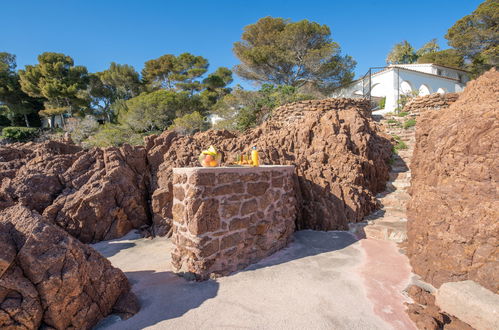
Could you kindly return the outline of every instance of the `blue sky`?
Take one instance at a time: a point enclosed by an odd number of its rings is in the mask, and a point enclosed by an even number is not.
[[[16,54],[19,68],[36,63],[36,56],[45,51],[61,52],[73,57],[77,65],[85,65],[92,73],[106,69],[112,61],[123,64],[131,64],[140,72],[144,62],[168,53],[178,54],[188,52],[206,57],[210,63],[210,72],[220,66],[231,67],[239,62],[232,52],[232,43],[239,40],[244,26],[256,22],[260,17],[269,16],[289,18],[294,21],[306,19],[328,25],[331,29],[333,39],[340,44],[344,54],[349,54],[357,61],[356,76],[365,73],[370,66],[384,66],[386,55],[393,45],[405,39],[418,48],[431,38],[437,38],[443,48],[447,47],[444,34],[458,19],[472,12],[482,1],[473,0],[393,1],[366,0],[346,1],[275,1],[269,0],[236,1],[202,1],[102,0],[98,1],[52,0],[0,0],[0,50]],[[236,77],[236,83],[243,82]]]

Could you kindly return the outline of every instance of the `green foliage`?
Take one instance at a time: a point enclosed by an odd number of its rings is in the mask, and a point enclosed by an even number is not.
[[[396,43],[388,55],[386,60],[387,64],[408,64],[415,63],[418,57],[415,50],[409,42],[404,40],[400,43]]]
[[[107,70],[90,75],[89,92],[91,99],[92,106],[97,109],[97,113],[105,115],[108,121],[111,121],[115,119],[116,115],[113,111],[112,105],[119,100],[127,100],[138,95],[142,88],[142,86],[139,75],[131,65],[122,65],[112,62],[110,66]]]
[[[137,145],[141,145],[145,142],[143,140],[144,136],[158,132],[138,133],[131,130],[127,127],[122,126],[114,124],[105,124],[93,135],[91,136],[82,143],[84,147],[99,147],[120,146],[124,144]]]
[[[218,102],[212,111],[220,120],[216,122],[215,127],[232,130],[245,130],[255,126],[269,117],[274,109],[279,106],[288,103],[312,98],[311,96],[299,93],[296,87],[288,86],[277,86],[264,84],[259,91],[247,91],[237,87],[232,93],[227,95]]]
[[[65,130],[71,134],[71,137],[74,142],[79,143],[86,139],[96,132],[99,128],[99,124],[93,116],[87,116],[82,119],[74,119],[66,125]]]
[[[39,135],[39,129],[37,128],[21,127],[6,127],[2,129],[2,135],[4,138],[16,141],[24,141],[32,139]]]
[[[408,120],[404,122],[403,127],[405,129],[411,128],[412,127],[416,125],[416,120],[414,119],[408,119]]]
[[[159,90],[151,93],[143,93],[136,97],[126,101],[121,110],[119,116],[119,122],[125,125],[135,132],[143,132],[157,130],[163,130],[173,124],[173,120],[176,118],[192,112],[192,109],[202,108],[199,97],[193,97],[187,92],[176,92],[168,90]]]
[[[54,112],[57,114],[64,109],[70,113],[81,111],[88,106],[88,100],[84,92],[88,83],[88,76],[87,69],[82,66],[74,66],[74,62],[71,57],[60,53],[45,52],[38,56],[38,64],[34,65],[27,65],[24,70],[19,70],[21,90],[32,97],[42,98],[46,99],[45,104],[46,111],[39,112],[46,117],[55,114],[51,109],[59,109]]]
[[[400,112],[396,115],[399,117],[404,117],[408,115],[410,113],[406,112]]]
[[[479,74],[494,66],[497,66],[499,62],[499,0],[488,0],[480,4],[477,9],[470,14],[457,21],[448,31],[445,37],[448,41],[450,46],[454,47],[460,55],[461,55],[467,60],[471,62],[470,68],[475,74]]]
[[[205,130],[209,128],[209,125],[206,120],[199,112],[195,111],[195,112],[188,114],[178,118],[174,119],[174,124],[168,128],[173,129],[183,134],[188,134],[188,135],[192,134],[196,132]]]
[[[16,124],[16,117],[23,117],[23,124],[29,127],[30,126],[30,122],[29,118],[33,117],[32,115],[37,113],[42,106],[41,100],[29,96],[21,90],[21,86],[19,80],[19,76],[15,70],[16,66],[15,55],[3,52],[0,52],[0,104],[3,105],[0,110],[3,116],[9,119],[12,124]],[[39,122],[37,116],[35,116],[35,122]]]
[[[396,153],[400,150],[403,150],[408,148],[408,147],[405,142],[401,141],[397,141],[397,143],[393,146],[392,151],[392,152]]]
[[[337,43],[332,41],[329,27],[305,20],[294,22],[281,18],[264,17],[254,24],[246,26],[239,42],[234,43],[233,51],[241,62],[233,70],[241,77],[261,83],[266,83],[299,87],[306,85],[311,85],[320,90],[329,90],[335,87],[346,84],[352,80],[355,63],[351,56],[340,56],[340,47]]]
[[[464,58],[454,49],[448,49],[444,50],[435,52],[427,53],[423,55],[418,58],[417,63],[432,63],[445,66],[456,68],[464,68]]]
[[[204,106],[208,108],[213,106],[219,99],[231,92],[231,89],[226,87],[228,85],[233,81],[232,75],[232,71],[225,67],[219,67],[216,71],[203,80],[203,85],[205,89],[200,93],[201,100]]]
[[[208,61],[201,56],[196,56],[189,53],[183,53],[178,56],[167,54],[155,59],[147,61],[142,72],[143,78],[154,88],[162,88],[170,90],[178,89],[192,92],[201,90],[202,86],[200,82],[196,80],[206,73],[208,66]]]
[[[398,124],[399,122],[398,120],[391,118],[392,119],[388,119],[387,122],[389,124]]]
[[[386,96],[384,97],[380,100],[379,105],[378,105],[380,109],[384,109],[386,104]]]
[[[420,49],[416,51],[416,55],[418,58],[427,54],[429,54],[437,52],[440,50],[440,47],[437,42],[437,39],[432,39],[421,47]]]

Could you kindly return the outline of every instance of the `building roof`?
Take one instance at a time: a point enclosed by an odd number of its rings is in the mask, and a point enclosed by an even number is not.
[[[431,63],[412,63],[410,64],[399,64],[389,65],[392,66],[425,66],[423,65],[430,66],[436,66],[445,68],[449,69],[463,72],[467,73],[471,73],[470,72],[465,70],[453,67],[443,65],[439,64]]]

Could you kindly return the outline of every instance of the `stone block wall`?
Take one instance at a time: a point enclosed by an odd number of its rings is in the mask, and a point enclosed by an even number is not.
[[[295,220],[297,212],[297,206],[294,189],[294,166],[261,166],[259,167],[173,168],[173,231],[172,240],[175,245],[172,255],[172,262],[175,269],[180,272],[194,273],[198,279],[205,279],[213,275],[225,275],[245,267],[281,249],[287,245],[295,228]]]
[[[443,109],[447,108],[458,99],[459,95],[458,93],[449,93],[443,94],[435,93],[428,95],[414,98],[407,102],[407,103],[404,107],[403,111],[418,114],[422,111],[431,110],[436,110]]]
[[[353,108],[361,109],[367,113],[370,108],[370,101],[366,99],[338,98],[327,98],[329,99],[309,100],[304,100],[286,104],[273,110],[272,115],[272,122],[281,124],[282,125],[286,125],[297,121],[303,118],[307,112],[312,112],[338,110],[343,110]]]

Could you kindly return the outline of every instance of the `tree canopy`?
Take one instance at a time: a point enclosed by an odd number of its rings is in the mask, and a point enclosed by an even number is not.
[[[432,63],[445,66],[456,68],[464,68],[464,58],[454,49],[447,49],[439,51],[427,53],[423,55],[418,58],[417,63]]]
[[[305,20],[294,22],[282,18],[264,17],[255,23],[245,27],[240,41],[234,43],[233,51],[242,63],[235,66],[234,71],[240,76],[246,79],[262,83],[300,87],[306,84],[313,85],[321,89],[327,90],[349,82],[353,77],[353,70],[356,63],[350,56],[340,56],[340,46],[331,39],[331,32],[328,26]]]
[[[142,86],[139,75],[131,65],[123,65],[112,62],[110,65],[109,69],[90,75],[89,93],[92,100],[93,107],[98,109],[99,111],[107,116],[109,121],[112,121],[115,115],[112,111],[112,105],[119,100],[127,100],[138,95],[142,88]]]
[[[170,90],[179,89],[179,90],[198,91],[202,89],[200,82],[196,80],[207,72],[208,62],[204,57],[195,55],[188,53],[183,53],[178,56],[167,54],[155,59],[147,61],[142,71],[143,79],[155,88],[162,88]]]
[[[180,117],[192,112],[199,104],[192,104],[197,102],[197,99],[192,99],[187,91],[178,92],[167,90],[158,90],[153,92],[140,94],[140,95],[125,102],[124,109],[119,115],[119,122],[126,125],[134,131],[141,132],[159,130],[163,130],[172,125],[175,118]]]
[[[34,114],[42,107],[40,99],[31,97],[22,91],[19,81],[19,76],[15,70],[16,68],[16,57],[12,54],[4,52],[0,52],[0,103],[3,104],[3,114],[12,121],[17,116],[22,116],[27,127],[29,127],[30,123],[27,116]]]
[[[413,47],[408,41],[405,40],[401,42],[396,44],[388,54],[386,60],[387,64],[408,64],[415,63],[418,57],[416,51]]]
[[[478,6],[478,8],[470,14],[457,21],[448,31],[445,37],[453,48],[470,63],[470,69],[478,74],[485,71],[494,66],[497,66],[499,62],[499,0],[487,0]]]
[[[51,115],[60,114],[66,112],[74,112],[83,110],[88,105],[88,101],[83,92],[86,88],[88,83],[88,73],[86,68],[82,66],[74,66],[74,62],[71,57],[60,53],[46,52],[38,56],[38,64],[34,65],[27,65],[24,70],[19,70],[20,82],[23,91],[32,97],[45,98],[45,110],[40,112],[43,115]]]

